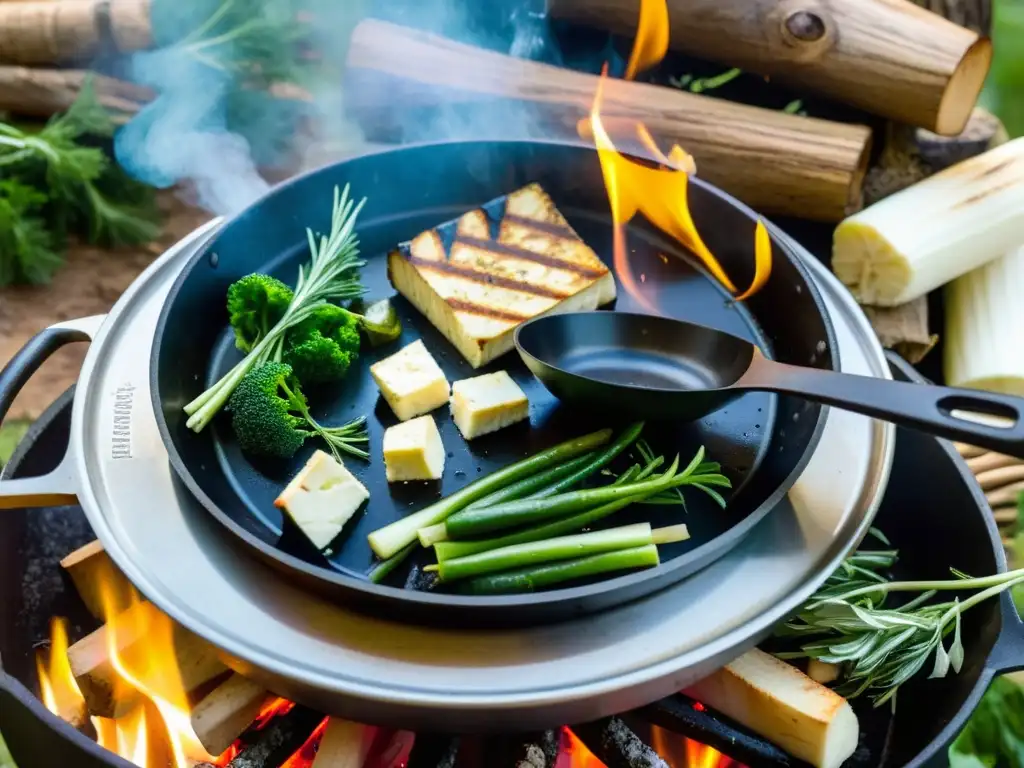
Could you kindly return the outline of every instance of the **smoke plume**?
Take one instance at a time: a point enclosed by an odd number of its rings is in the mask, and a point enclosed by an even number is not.
[[[132,79],[153,89],[160,95],[117,134],[115,148],[118,160],[129,173],[152,186],[166,187],[185,182],[195,190],[200,204],[215,215],[233,215],[267,192],[270,186],[258,169],[288,165],[315,166],[355,153],[366,143],[361,130],[345,113],[343,81],[347,42],[358,23],[370,16],[441,34],[456,40],[520,57],[562,63],[539,0],[209,0],[200,11],[188,0],[153,0],[154,37],[162,47],[134,55],[129,66]],[[431,112],[431,138],[528,138],[543,133],[529,114],[517,107],[468,111],[441,103]],[[300,87],[305,96],[298,98],[270,94],[268,88],[283,81]],[[375,107],[384,112],[403,109],[382,91]],[[313,125],[314,142],[296,141],[296,136]],[[281,52],[302,49],[302,53],[289,58]],[[190,7],[178,14],[175,3]]]

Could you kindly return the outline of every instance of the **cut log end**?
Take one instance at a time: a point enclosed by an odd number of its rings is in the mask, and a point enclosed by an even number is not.
[[[992,44],[988,37],[979,37],[974,43],[968,47],[955,70],[949,79],[939,105],[934,132],[943,136],[955,136],[963,132],[977,103],[992,62]]]

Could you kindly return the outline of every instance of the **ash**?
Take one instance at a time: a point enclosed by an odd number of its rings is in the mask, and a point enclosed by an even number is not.
[[[621,756],[625,760],[624,768],[671,768],[651,747],[646,744],[619,718],[611,718],[603,730],[602,737],[603,745],[606,750]]]
[[[50,616],[66,616],[71,622],[72,635],[84,634],[84,628],[74,619],[86,619],[81,609],[70,615],[66,609],[70,604],[79,607],[76,595],[67,595],[68,589],[63,578],[60,562],[65,556],[93,540],[95,535],[79,507],[70,506],[32,510],[27,514],[25,532],[20,551],[23,561],[21,592],[23,606],[18,620],[29,637],[37,639],[48,638]]]

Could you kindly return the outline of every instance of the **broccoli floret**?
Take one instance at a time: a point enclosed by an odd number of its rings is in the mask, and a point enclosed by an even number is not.
[[[344,378],[353,362],[358,358],[360,346],[359,316],[333,304],[325,304],[317,309],[312,316],[298,323],[289,333],[286,339],[284,361],[290,365],[299,380],[307,384],[326,383]]]
[[[365,459],[369,455],[356,444],[368,442],[364,417],[339,427],[324,427],[314,420],[309,413],[305,397],[291,367],[285,363],[267,362],[252,369],[240,382],[233,393],[227,406],[232,415],[232,425],[240,446],[245,453],[289,459],[301,448],[307,438],[316,435],[325,440],[335,457],[340,461],[342,451]]]
[[[230,324],[234,330],[237,348],[247,354],[284,315],[293,297],[293,290],[281,281],[263,274],[256,273],[245,276],[231,285],[227,293],[227,306]]]

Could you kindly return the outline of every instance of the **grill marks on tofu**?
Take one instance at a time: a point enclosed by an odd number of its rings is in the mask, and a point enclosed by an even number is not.
[[[492,210],[505,202],[495,240],[492,236],[492,220],[484,209],[473,210],[456,220],[421,234],[389,256],[389,275],[397,290],[405,296],[477,367],[511,349],[513,330],[524,321],[548,312],[593,309],[615,298],[614,278],[608,268],[578,236],[539,185],[532,184],[486,206]],[[455,229],[450,248],[446,249],[442,230]]]

